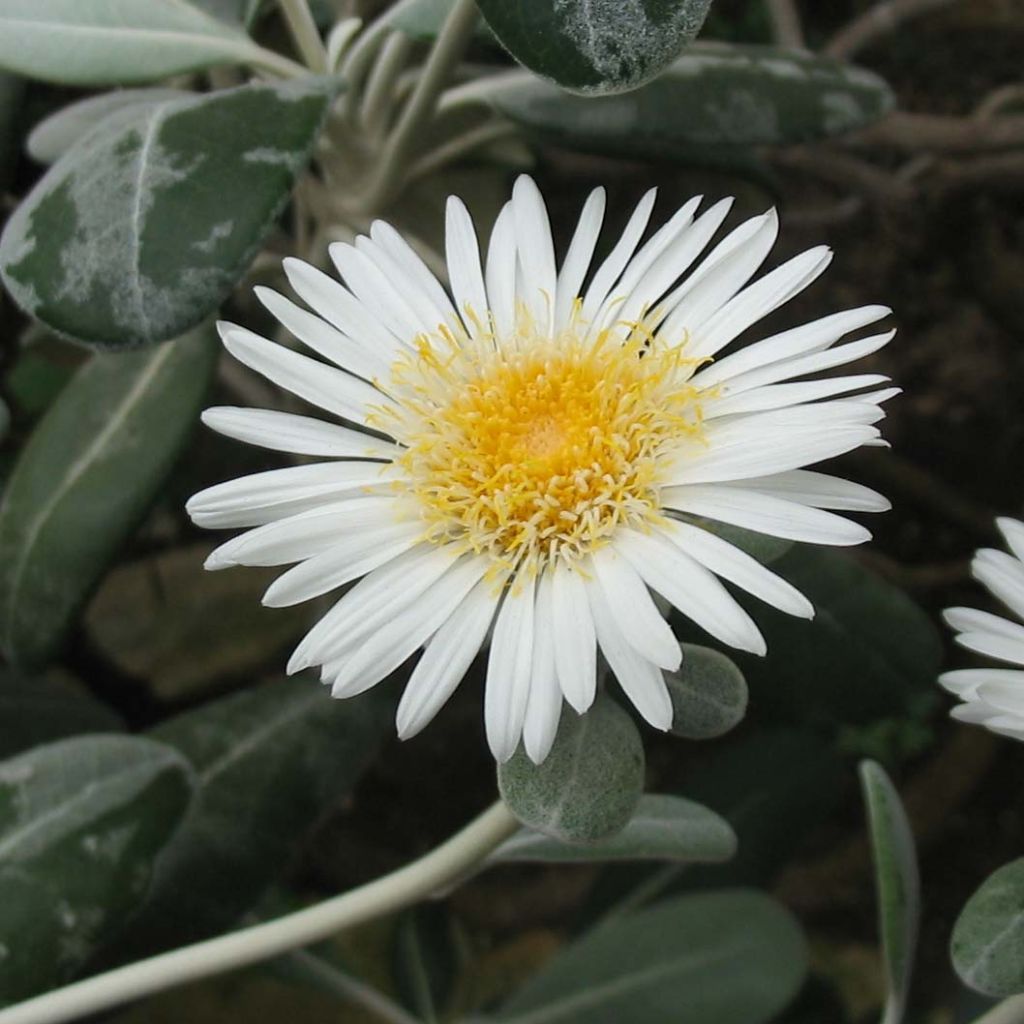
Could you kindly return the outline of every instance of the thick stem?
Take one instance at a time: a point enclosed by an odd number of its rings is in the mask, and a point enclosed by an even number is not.
[[[376,211],[387,205],[401,186],[409,159],[428,127],[439,97],[449,80],[452,71],[461,59],[477,22],[478,14],[475,0],[456,0],[432,49],[415,88],[383,150],[380,171],[361,203],[364,209]]]
[[[784,46],[803,48],[805,44],[801,20],[794,0],[768,0],[768,8],[773,27],[773,33],[777,42]]]
[[[253,964],[328,938],[338,932],[401,909],[446,886],[484,858],[520,826],[503,803],[497,803],[433,852],[389,875],[327,901],[272,921],[173,951],[92,977],[0,1011],[0,1024],[56,1024],[92,1014],[174,986]]]
[[[327,70],[327,57],[326,50],[310,10],[307,0],[278,0],[278,4],[286,22],[290,33],[301,56],[310,70],[317,74],[324,74]]]
[[[280,77],[289,78],[303,77],[309,75],[309,70],[304,66],[271,50],[253,44],[252,48],[247,48],[242,56],[242,60],[251,67]]]
[[[907,20],[952,4],[957,0],[882,0],[843,28],[830,40],[824,49],[824,53],[837,59],[847,59],[878,38],[892,32]]]
[[[1024,995],[1017,995],[1005,1000],[975,1020],[973,1024],[1024,1024]]]

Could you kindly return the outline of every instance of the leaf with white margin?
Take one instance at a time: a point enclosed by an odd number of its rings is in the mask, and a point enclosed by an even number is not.
[[[62,155],[10,217],[0,240],[0,276],[22,310],[64,336],[100,347],[124,347],[158,342],[185,332],[213,312],[243,274],[289,198],[294,180],[306,164],[336,86],[324,78],[277,84],[253,83],[230,90],[128,107],[113,114]]]
[[[519,63],[564,89],[587,94],[618,92],[633,89],[658,75],[700,31],[712,0],[478,0],[481,12],[497,38]]]
[[[185,758],[169,747],[137,736],[99,735],[70,738],[42,746],[0,763],[0,950],[0,1004],[19,1000],[67,980],[119,933],[145,896],[155,859],[176,829],[188,805],[193,777]]]
[[[657,79],[627,94],[589,98],[575,97],[529,75],[514,72],[481,82],[473,93],[544,142],[580,151],[634,158],[688,161],[705,157],[710,147],[716,152],[761,145],[784,145],[841,135],[877,120],[892,109],[895,100],[889,87],[877,74],[810,53],[753,45],[700,43],[692,45]]]
[[[0,648],[13,663],[30,667],[43,664],[56,652],[78,612],[121,545],[138,524],[168,474],[197,417],[219,352],[210,330],[201,329],[161,347],[120,355],[98,354],[85,364],[58,396],[20,454],[0,505]]]
[[[712,863],[728,860],[736,850],[736,836],[729,824],[708,808],[681,797],[659,794],[643,795],[633,815],[623,830],[608,838],[585,844],[562,842],[525,828],[500,845],[487,860],[487,865],[522,862],[568,863],[649,860]]]
[[[878,913],[883,949],[886,979],[886,1000],[882,1024],[900,1024],[904,1017],[912,974],[920,917],[920,881],[913,835],[898,793],[885,772],[877,763],[865,759],[860,765],[862,791],[868,811],[878,898]]]
[[[217,18],[184,0],[0,0],[0,67],[34,78],[62,84],[89,86],[149,82],[175,74],[224,64],[243,63],[256,59],[262,50],[239,28]]]
[[[26,144],[27,153],[37,162],[48,165],[53,163],[82,138],[109,116],[125,108],[190,96],[185,90],[153,88],[115,90],[88,97],[68,105],[38,123],[29,135]]]
[[[613,920],[590,931],[561,951],[498,1010],[493,1018],[505,1024],[667,1024],[764,1024],[788,1004],[802,985],[807,971],[807,948],[799,926],[786,910],[764,894],[746,890],[728,890],[681,897]]]

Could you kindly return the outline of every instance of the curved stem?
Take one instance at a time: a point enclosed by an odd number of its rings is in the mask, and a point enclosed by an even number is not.
[[[308,68],[273,51],[254,44],[251,48],[245,50],[243,61],[251,67],[285,78],[292,78],[308,76],[310,72]]]
[[[402,182],[408,160],[428,126],[439,96],[447,83],[451,73],[462,57],[476,24],[478,13],[475,0],[456,0],[432,49],[415,88],[383,150],[380,172],[361,204],[368,210],[377,210],[387,205]]]
[[[310,10],[307,0],[278,0],[278,4],[286,22],[290,33],[298,50],[309,69],[317,74],[324,74],[327,69],[327,57],[326,50]]]
[[[517,136],[519,130],[510,121],[496,120],[478,126],[461,135],[457,136],[428,152],[413,165],[407,176],[410,182],[425,177],[466,156],[479,148],[496,141]]]
[[[1024,1024],[1024,995],[1017,995],[1003,1001],[974,1021],[973,1024]]]
[[[369,76],[361,104],[360,119],[366,133],[372,137],[384,134],[394,101],[394,86],[406,63],[413,41],[403,33],[395,32],[384,43],[379,57]]]
[[[278,919],[169,952],[92,977],[0,1011],[0,1024],[58,1024],[111,1008],[128,1001],[181,984],[245,966],[321,941],[340,931],[396,911],[448,885],[482,859],[520,826],[505,805],[499,801],[449,840],[420,859],[384,877],[329,900]]]

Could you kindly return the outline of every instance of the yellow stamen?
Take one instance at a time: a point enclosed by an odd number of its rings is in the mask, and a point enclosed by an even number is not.
[[[698,361],[685,358],[685,345],[669,345],[641,323],[617,324],[592,334],[578,315],[579,304],[569,326],[554,336],[538,330],[525,310],[520,308],[512,337],[498,339],[482,325],[490,318],[468,314],[477,335],[472,339],[445,326],[415,339],[414,350],[395,364],[387,390],[397,404],[379,412],[374,423],[408,447],[399,461],[412,481],[411,490],[425,520],[427,539],[439,543],[457,543],[491,556],[499,568],[538,571],[556,558],[572,563],[605,542],[620,524],[643,526],[658,517],[662,472],[682,442],[702,438],[701,392],[690,381]]]

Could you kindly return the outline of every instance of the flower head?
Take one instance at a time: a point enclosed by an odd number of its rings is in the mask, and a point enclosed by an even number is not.
[[[951,716],[963,721],[982,725],[994,732],[1024,740],[1024,624],[991,613],[967,608],[951,608],[944,613],[945,620],[957,633],[956,642],[970,650],[1017,667],[956,670],[941,674],[939,683],[962,702],[952,709]],[[972,574],[1020,620],[1024,623],[1024,523],[1005,518],[996,521],[1013,554],[991,549],[979,550],[972,563]]]
[[[762,655],[766,644],[753,620],[721,583],[721,579],[790,614],[811,617],[811,604],[786,581],[700,524],[711,520],[794,540],[850,546],[870,537],[865,528],[828,510],[882,511],[889,503],[874,491],[803,467],[878,440],[886,378],[875,374],[804,379],[880,349],[894,332],[836,344],[890,312],[878,305],[837,313],[719,356],[739,335],[818,278],[831,259],[825,247],[802,253],[750,284],[778,234],[774,210],[738,226],[700,259],[730,208],[725,200],[698,214],[699,198],[690,201],[641,245],[655,199],[647,193],[607,258],[592,266],[605,207],[602,189],[588,198],[564,261],[558,269],[544,203],[533,181],[523,176],[494,226],[483,262],[470,216],[459,200],[450,199],[445,229],[450,294],[397,232],[380,221],[352,245],[334,244],[329,252],[345,284],[296,259],[284,262],[289,282],[312,312],[265,288],[257,292],[269,311],[322,362],[230,325],[220,325],[225,345],[238,360],[347,424],[279,412],[230,408],[207,409],[203,421],[231,437],[322,461],[248,476],[202,491],[187,506],[200,526],[252,528],[214,551],[207,566],[295,564],[268,589],[264,603],[287,606],[353,584],[300,643],[288,670],[317,666],[336,697],[352,696],[373,686],[424,646],[397,711],[399,733],[411,737],[439,711],[491,634],[485,698],[486,734],[495,757],[506,760],[522,739],[529,756],[539,763],[551,748],[564,700],[582,714],[596,696],[598,649],[641,716],[660,729],[671,725],[672,707],[661,671],[680,665],[680,647],[651,595],[653,590],[723,643]]]

